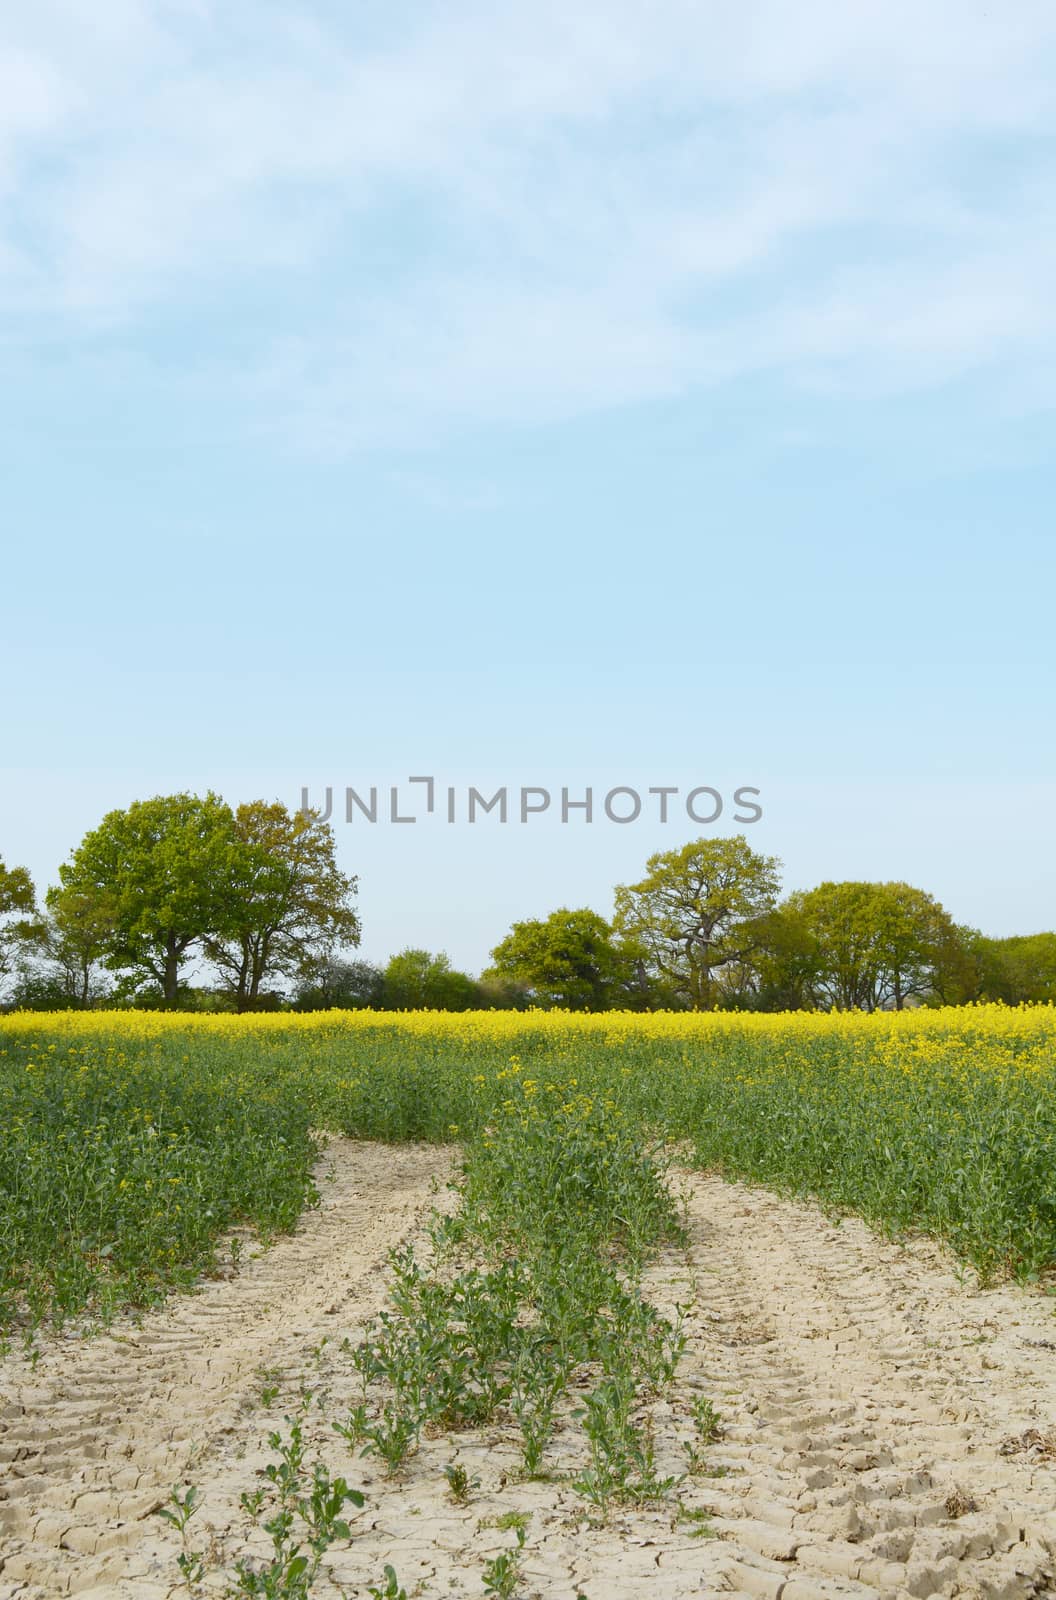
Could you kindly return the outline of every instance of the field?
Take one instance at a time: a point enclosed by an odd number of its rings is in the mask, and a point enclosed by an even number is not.
[[[313,1129],[390,1142],[471,1140],[504,1109],[530,1100],[550,1109],[570,1093],[613,1104],[627,1121],[691,1150],[693,1164],[821,1198],[893,1230],[920,1229],[942,1238],[983,1273],[1042,1274],[1056,1262],[1056,1010],[983,1007],[869,1016],[634,1015],[371,1013],[212,1019],[143,1014],[17,1015],[0,1025],[0,1122],[6,1131],[0,1166],[5,1221],[0,1242],[0,1325],[80,1311],[89,1302],[146,1304],[170,1282],[187,1282],[208,1264],[213,1241],[238,1219],[269,1233],[289,1228],[312,1191]]]
[[[1047,1592],[1056,1544],[1056,1387],[1050,1285],[1056,1260],[1056,1011],[989,1007],[873,1016],[378,1014],[212,1018],[108,1013],[8,1017],[0,1027],[0,1325],[7,1339],[0,1384],[0,1597],[90,1592],[97,1596],[415,1594],[678,1596],[727,1589],[777,1596]]]

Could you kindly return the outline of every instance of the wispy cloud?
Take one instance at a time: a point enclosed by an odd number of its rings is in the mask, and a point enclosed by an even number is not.
[[[1056,250],[1052,213],[1056,14],[1048,4],[888,3],[756,0],[740,7],[661,0],[654,4],[395,6],[367,30],[333,6],[104,0],[91,11],[53,0],[15,18],[0,70],[0,304],[21,320],[21,340],[133,337],[147,348],[173,317],[198,321],[200,362],[215,328],[240,317],[248,296],[265,306],[227,378],[247,419],[329,452],[492,420],[547,420],[770,370],[796,382],[887,389],[942,382],[985,364],[1017,362],[1030,392],[1052,399],[1037,372],[1056,335],[1050,286]]]

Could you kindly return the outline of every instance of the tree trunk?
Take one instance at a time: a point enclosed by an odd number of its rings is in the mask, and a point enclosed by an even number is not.
[[[260,935],[255,946],[251,943],[248,948],[248,955],[250,966],[250,978],[249,1001],[250,1007],[256,1008],[263,979],[267,972],[270,952],[270,938],[266,933]]]
[[[167,941],[165,951],[163,994],[166,1005],[175,1005],[178,994],[178,986],[180,957],[175,938],[171,934]]]
[[[239,1014],[251,1008],[255,1000],[259,980],[256,973],[256,967],[251,943],[247,940],[242,943],[242,948],[236,1004]]]

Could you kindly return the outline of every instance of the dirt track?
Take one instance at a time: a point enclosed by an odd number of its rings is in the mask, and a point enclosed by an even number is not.
[[[565,1482],[519,1483],[513,1430],[428,1439],[402,1478],[389,1480],[372,1459],[351,1458],[330,1424],[359,1393],[341,1343],[384,1304],[386,1250],[421,1227],[448,1159],[434,1149],[391,1149],[335,1142],[329,1153],[335,1176],[297,1234],[186,1300],[98,1338],[49,1340],[35,1370],[17,1356],[0,1367],[0,1600],[41,1600],[76,1592],[100,1600],[162,1600],[182,1593],[175,1564],[179,1538],[154,1514],[175,1481],[198,1484],[206,1497],[191,1542],[228,1561],[246,1550],[238,1501],[270,1454],[265,1440],[306,1384],[317,1396],[306,1431],[315,1447],[368,1496],[350,1545],[333,1548],[325,1594],[363,1595],[391,1560],[410,1595],[482,1594],[481,1564],[512,1543],[511,1533],[483,1525],[510,1509],[530,1513],[520,1595],[617,1600],[646,1595],[663,1600],[733,1591],[784,1600],[823,1596],[1056,1595],[1056,1433],[1056,1321],[1051,1300],[1015,1288],[979,1292],[929,1245],[887,1246],[856,1222],[833,1228],[816,1210],[711,1178],[686,1178],[690,1250],[669,1252],[647,1275],[648,1293],[660,1303],[691,1302],[690,1340],[673,1397],[653,1408],[660,1471],[680,1473],[690,1400],[700,1391],[713,1399],[727,1427],[708,1460],[723,1476],[686,1478],[665,1506],[595,1517]],[[481,1482],[468,1507],[450,1503],[442,1470],[456,1455]],[[550,1461],[559,1470],[583,1459],[576,1425],[558,1433]],[[694,1539],[691,1512],[707,1512],[713,1537]],[[266,1410],[260,1392],[272,1380],[281,1392]]]

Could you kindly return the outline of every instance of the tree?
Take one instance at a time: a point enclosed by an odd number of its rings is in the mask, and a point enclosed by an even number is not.
[[[534,1005],[600,1011],[625,1002],[635,979],[633,955],[616,943],[611,925],[591,909],[570,910],[563,907],[542,920],[532,919],[514,923],[510,933],[492,950],[493,966],[482,975],[482,983],[510,984],[521,990]]]
[[[979,997],[1012,1004],[1056,1002],[1056,932],[1041,932],[1036,934],[994,938],[976,935],[975,955],[980,969]]]
[[[453,968],[447,955],[442,952],[435,956],[422,949],[406,949],[390,959],[384,971],[383,1003],[387,1009],[431,1009],[457,1011],[471,1009],[477,1002],[478,986],[468,975]]]
[[[308,1011],[332,1009],[351,1009],[382,1006],[384,996],[384,977],[379,968],[365,960],[349,961],[333,957],[325,957],[302,972],[296,985],[294,1003],[296,1009]]]
[[[238,806],[234,816],[234,830],[240,849],[233,854],[229,914],[220,933],[205,936],[205,948],[225,984],[236,997],[239,1011],[255,1005],[267,980],[309,975],[332,957],[336,947],[359,945],[360,923],[351,903],[357,887],[355,878],[344,875],[336,865],[334,830],[315,813],[291,813],[283,803],[260,800]]]
[[[939,967],[949,955],[954,927],[952,920],[937,899],[924,891],[902,882],[883,884],[878,906],[878,946],[884,983],[879,1004],[902,1010],[908,998],[924,999],[932,992]]]
[[[482,974],[476,984],[477,996],[474,1007],[480,1009],[525,1010],[531,1008],[533,1004],[529,990],[522,984],[512,980],[499,978],[493,970]]]
[[[4,983],[33,934],[36,901],[34,886],[28,870],[22,867],[7,868],[0,857],[0,988]]]
[[[95,897],[74,891],[67,893],[52,887],[46,895],[47,913],[34,926],[32,944],[39,968],[34,977],[40,994],[44,992],[41,984],[63,994],[68,1004],[84,1007],[103,996],[108,990],[104,967],[111,925],[105,897]]]
[[[60,869],[60,885],[51,903],[54,915],[72,922],[84,917],[104,929],[107,966],[130,973],[134,981],[157,982],[167,1006],[176,1003],[182,967],[190,952],[209,938],[222,938],[232,932],[233,888],[245,874],[244,851],[230,808],[213,792],[203,798],[183,793],[134,802],[128,809],[109,812]]]
[[[908,999],[925,999],[933,993],[939,968],[948,959],[955,926],[941,905],[929,894],[903,882],[879,883],[850,881],[822,883],[815,889],[790,896],[785,906],[790,915],[800,917],[809,937],[810,983],[814,1004],[837,1009],[902,1009]]]
[[[759,943],[748,965],[748,980],[744,1000],[745,1006],[764,1011],[779,1011],[814,1008],[819,962],[816,942],[802,914],[797,907],[786,902],[758,921],[757,930]]]
[[[773,910],[779,886],[779,861],[752,851],[743,835],[695,840],[679,849],[653,854],[646,863],[646,876],[638,883],[616,888],[615,930],[644,949],[650,973],[669,986],[682,1003],[695,1007],[713,1006],[723,1000],[722,974],[747,961],[759,947],[761,920]]]
[[[993,979],[990,951],[995,942],[984,937],[977,929],[951,923],[937,950],[933,966],[931,991],[927,998],[930,1005],[962,1005],[988,998],[998,998]]]

